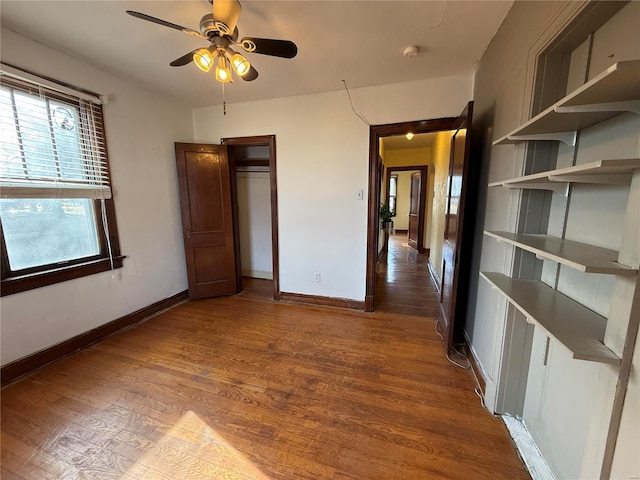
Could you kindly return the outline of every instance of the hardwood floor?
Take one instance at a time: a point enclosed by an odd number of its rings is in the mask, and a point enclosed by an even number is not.
[[[474,393],[471,374],[452,365],[444,357],[442,341],[435,335],[433,319],[381,312],[365,313],[326,307],[271,302],[269,286],[251,281],[240,295],[185,303],[6,387],[2,392],[2,479],[272,479],[509,479],[528,478],[502,422],[485,411]]]
[[[390,235],[386,261],[378,263],[377,268],[375,303],[375,310],[384,312],[399,313],[437,318],[440,314],[439,299],[439,294],[434,284],[427,265],[428,258],[427,254],[419,254],[407,246],[407,232]]]

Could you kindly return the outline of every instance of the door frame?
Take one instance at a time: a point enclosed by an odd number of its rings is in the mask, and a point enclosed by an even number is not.
[[[273,291],[273,300],[280,300],[279,267],[279,251],[277,191],[276,148],[275,135],[264,135],[262,136],[234,137],[220,139],[221,143],[227,146],[231,181],[231,191],[235,242],[237,282],[237,292],[242,291],[242,282],[239,231],[237,190],[236,177],[237,169],[235,147],[267,146],[269,151],[268,163],[270,178],[271,231],[272,251]]]
[[[420,200],[418,226],[418,247],[417,251],[420,253],[424,253],[425,249],[424,238],[424,234],[428,184],[428,165],[417,165],[415,166],[396,166],[387,168],[385,181],[386,187],[386,200],[388,203],[389,195],[390,179],[393,172],[404,171],[418,171],[420,174],[420,179],[421,183],[420,188]]]
[[[409,132],[416,134],[451,130],[457,117],[448,117],[438,119],[404,122],[370,126],[369,159],[368,202],[367,247],[366,272],[365,311],[374,311],[374,303],[376,279],[376,268],[378,252],[379,212],[380,195],[379,186],[379,181],[381,174],[378,158],[380,157],[380,139],[386,137],[404,135]]]

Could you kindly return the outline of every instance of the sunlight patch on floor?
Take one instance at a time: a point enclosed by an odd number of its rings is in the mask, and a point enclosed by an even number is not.
[[[193,412],[189,410],[169,432],[165,435],[137,462],[128,470],[122,480],[136,479],[143,480],[157,479],[178,480],[190,478],[224,479],[231,478],[239,480],[270,480],[240,452],[232,446]]]

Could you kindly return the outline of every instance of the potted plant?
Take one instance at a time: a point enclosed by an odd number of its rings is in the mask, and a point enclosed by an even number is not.
[[[385,230],[387,226],[392,220],[392,211],[389,206],[388,202],[384,203],[381,203],[379,211],[379,216],[381,223],[381,227]]]

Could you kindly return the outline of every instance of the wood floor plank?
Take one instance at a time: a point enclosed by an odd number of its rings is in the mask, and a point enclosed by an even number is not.
[[[365,313],[326,307],[272,302],[265,295],[272,290],[263,287],[239,296],[188,302],[7,386],[2,392],[2,474],[8,478],[164,479],[179,480],[186,478],[281,479],[529,479],[502,422],[485,411],[475,394],[471,373],[455,367],[446,360],[441,340],[435,335],[435,318],[388,312]]]

